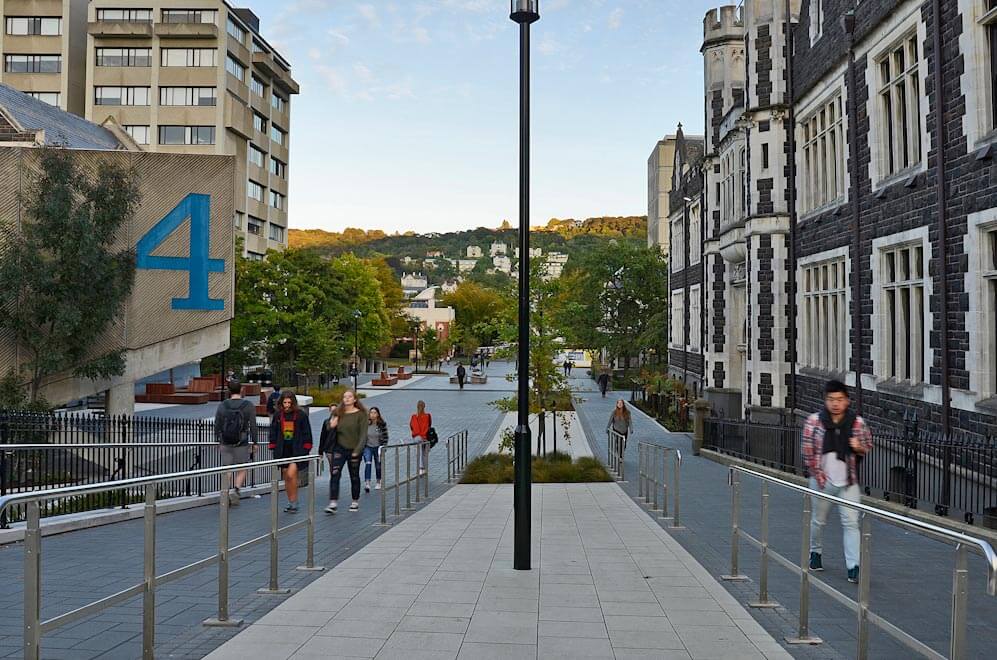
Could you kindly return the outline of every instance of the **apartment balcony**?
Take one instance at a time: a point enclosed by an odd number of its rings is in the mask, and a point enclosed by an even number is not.
[[[218,39],[218,27],[210,23],[178,23],[167,22],[155,24],[155,34],[162,39]]]
[[[253,52],[253,62],[254,66],[271,78],[273,84],[280,88],[288,94],[298,94],[300,90],[299,84],[291,78],[290,73],[278,64],[272,53],[266,52]]]
[[[252,54],[252,58],[253,64],[266,74],[270,76],[278,76],[281,70],[276,63],[271,53],[257,51]]]
[[[88,23],[88,33],[92,36],[97,38],[118,39],[150,39],[153,35],[153,23],[143,22],[98,21]]]

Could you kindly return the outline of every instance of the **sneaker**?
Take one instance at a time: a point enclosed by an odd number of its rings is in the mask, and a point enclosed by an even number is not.
[[[235,490],[229,492],[229,507],[239,506],[240,502],[240,493],[238,489],[233,489]]]
[[[420,468],[418,472],[419,476],[421,476],[426,474],[426,470],[423,468],[421,469]]]
[[[382,488],[382,483],[379,479],[375,484],[375,490],[381,490]]]
[[[849,583],[858,583],[859,579],[859,568],[858,566],[848,569],[848,574],[847,578]]]
[[[366,493],[370,493],[371,489],[371,483],[369,480],[365,482],[365,491]]]
[[[335,514],[338,509],[338,503],[334,501],[330,501],[330,503],[325,507],[324,512],[328,514]]]
[[[809,567],[811,571],[819,572],[824,570],[822,564],[822,557],[820,553],[810,552],[810,558]]]
[[[349,511],[353,512],[357,512],[359,509],[359,502],[353,501],[355,502],[352,502],[349,508]]]
[[[298,506],[296,502],[291,502],[284,508],[284,512],[291,514],[295,514],[299,512]]]

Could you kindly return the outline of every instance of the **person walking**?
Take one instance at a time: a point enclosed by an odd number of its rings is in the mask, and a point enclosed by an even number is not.
[[[566,358],[562,364],[563,375],[568,378],[570,371],[570,364],[569,362]]]
[[[229,399],[223,401],[217,406],[214,424],[214,432],[216,440],[220,445],[221,465],[225,466],[249,463],[253,458],[257,436],[256,413],[254,403],[241,397],[241,383],[233,380],[228,382]],[[244,485],[247,475],[246,469],[235,472],[231,482],[234,487],[227,493],[231,506],[238,506],[240,502],[240,489]]]
[[[872,450],[872,436],[864,420],[850,409],[850,398],[847,386],[838,380],[831,380],[825,386],[825,408],[807,418],[803,431],[802,453],[811,489],[853,502],[860,502],[861,494],[858,476],[858,462]],[[838,505],[843,534],[843,543],[848,582],[858,583],[860,548],[859,513],[856,509]],[[812,510],[809,568],[814,571],[822,571],[822,536],[831,503],[818,497]]]
[[[466,376],[466,370],[462,363],[459,363],[456,371],[456,375],[460,390],[463,390],[465,382]]]
[[[274,459],[286,459],[308,455],[312,448],[312,431],[307,412],[299,409],[295,394],[288,392],[283,392],[278,400],[277,409],[271,420],[269,436],[269,448],[273,453]],[[293,514],[298,513],[298,469],[307,469],[307,462],[285,464],[281,468],[282,476],[285,483],[288,504],[283,511]]]
[[[417,449],[417,459],[419,475],[425,474],[427,468],[429,447],[428,438],[430,428],[433,426],[431,414],[425,411],[425,402],[421,400],[417,402],[417,412],[410,417],[410,428],[413,440],[417,442],[421,443]]]
[[[330,430],[335,430],[335,438],[327,441],[326,454],[330,464],[330,501],[324,512],[334,515],[338,509],[338,505],[341,475],[344,463],[347,467],[350,477],[352,501],[349,510],[353,512],[359,511],[360,487],[360,463],[367,441],[369,423],[368,412],[352,390],[347,390],[343,395],[341,403],[331,411],[329,423]]]
[[[613,411],[607,424],[607,432],[612,431],[623,437],[620,447],[620,459],[624,457],[628,438],[633,428],[633,426],[631,414],[623,399],[619,399],[614,407]]]
[[[368,415],[369,424],[366,437],[366,443],[363,453],[363,459],[365,463],[365,492],[369,493],[371,489],[371,464],[374,464],[376,477],[375,490],[380,490],[382,486],[382,476],[380,447],[387,445],[389,441],[388,427],[380,412],[378,407],[370,407]]]
[[[604,371],[598,376],[597,381],[602,398],[605,398],[606,396],[609,384],[609,374]]]
[[[276,412],[276,406],[281,394],[281,386],[276,384],[275,383],[273,392],[269,396],[266,403],[267,414],[271,416]]]

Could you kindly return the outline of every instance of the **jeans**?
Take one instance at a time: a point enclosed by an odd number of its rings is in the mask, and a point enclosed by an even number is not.
[[[419,442],[420,444],[415,449],[417,464],[417,468],[420,470],[428,468],[428,456],[430,447],[428,441],[424,438],[417,436],[413,438],[413,442]]]
[[[366,446],[363,453],[363,460],[365,463],[365,481],[370,481],[371,477],[371,463],[374,463],[377,481],[380,481],[382,477],[381,470],[381,461],[379,448]]]
[[[846,568],[851,569],[859,566],[860,548],[859,511],[847,507],[839,506],[839,511],[843,533],[843,544]],[[810,552],[822,553],[822,545],[823,529],[832,503],[822,499],[814,498],[811,526]],[[841,487],[826,482],[823,489],[819,488],[815,478],[811,477],[809,481],[809,488],[853,502],[860,502],[861,498],[860,488],[857,484]]]
[[[351,450],[345,448],[336,443],[328,455],[331,469],[330,476],[330,500],[338,501],[339,497],[340,481],[343,465],[347,464],[350,477],[352,499],[357,502],[360,498],[360,474],[359,474],[361,459],[360,454],[354,457]]]

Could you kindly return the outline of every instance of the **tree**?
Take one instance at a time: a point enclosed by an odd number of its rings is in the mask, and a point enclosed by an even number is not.
[[[443,344],[439,339],[437,331],[432,328],[426,328],[423,332],[420,338],[421,342],[421,348],[420,355],[424,361],[428,368],[431,364],[439,360],[443,353]]]
[[[4,313],[4,325],[28,353],[26,368],[30,379],[29,402],[38,403],[44,379],[69,370],[76,376],[93,380],[122,375],[125,369],[124,349],[96,350],[105,334],[117,321],[134,285],[135,259],[131,250],[115,250],[114,245],[120,238],[118,230],[133,217],[140,202],[137,179],[131,171],[103,161],[91,171],[80,166],[71,150],[43,149],[40,155],[40,173],[33,175],[21,201],[27,216],[20,233],[8,234],[6,250],[0,253],[0,308]]]
[[[463,348],[465,352],[472,352],[479,346],[492,344],[497,336],[496,321],[502,322],[510,318],[514,311],[514,300],[509,290],[503,291],[486,288],[473,281],[463,281],[453,293],[444,296],[443,303],[455,309],[455,329],[453,335],[454,342]]]

